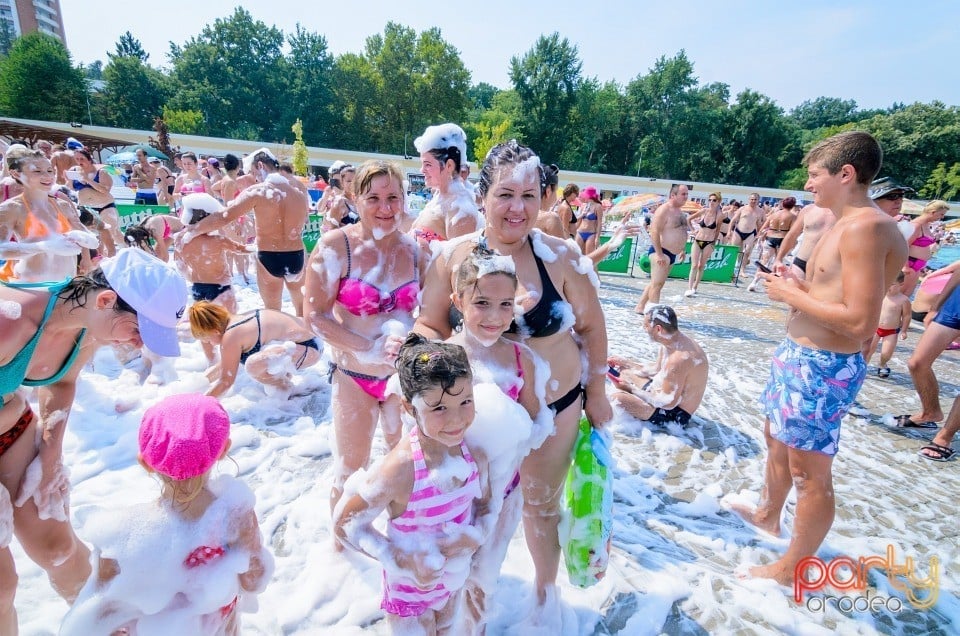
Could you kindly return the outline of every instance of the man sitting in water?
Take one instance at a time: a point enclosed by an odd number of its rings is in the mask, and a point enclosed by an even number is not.
[[[679,330],[675,311],[670,306],[658,305],[650,308],[644,315],[644,328],[651,340],[662,345],[657,360],[652,365],[640,364],[618,357],[607,358],[611,369],[608,375],[618,390],[610,397],[632,416],[656,424],[676,422],[685,427],[702,401],[708,377],[708,362],[706,354],[696,342]]]

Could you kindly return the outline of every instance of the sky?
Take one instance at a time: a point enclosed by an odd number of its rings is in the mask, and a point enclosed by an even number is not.
[[[716,82],[729,84],[732,98],[746,88],[761,92],[786,109],[820,96],[854,99],[860,108],[884,108],[896,103],[941,101],[949,105],[960,105],[960,67],[953,62],[960,19],[960,4],[952,0],[934,0],[916,5],[885,0],[779,2],[740,0],[649,3],[635,0],[525,2],[490,0],[469,3],[365,0],[355,4],[334,2],[205,0],[201,2],[174,0],[140,5],[87,0],[61,0],[67,43],[75,62],[106,61],[120,35],[128,30],[140,40],[153,65],[169,66],[169,42],[181,44],[200,34],[204,26],[232,14],[235,6],[243,6],[257,19],[291,34],[297,23],[326,37],[331,54],[361,53],[367,37],[381,32],[389,20],[419,31],[438,26],[444,39],[458,49],[474,83],[486,82],[501,88],[509,88],[509,60],[530,50],[539,36],[557,32],[578,47],[583,76],[625,84],[638,75],[646,74],[660,56],[672,57],[684,48],[701,85]]]

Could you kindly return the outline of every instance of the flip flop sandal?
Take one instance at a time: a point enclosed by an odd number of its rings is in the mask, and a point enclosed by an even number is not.
[[[900,428],[934,429],[938,428],[938,424],[932,421],[920,422],[913,421],[908,413],[897,417],[896,420],[896,426]]]
[[[953,448],[944,446],[931,442],[921,448],[918,452],[920,456],[932,461],[941,462],[945,462],[950,460],[956,452]],[[931,451],[937,455],[933,455],[923,452],[925,451]]]
[[[887,378],[891,375],[891,370],[888,366],[883,368],[879,368],[877,372],[878,377],[883,378]]]

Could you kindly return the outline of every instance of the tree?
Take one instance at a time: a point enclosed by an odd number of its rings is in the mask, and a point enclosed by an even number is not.
[[[104,66],[102,60],[95,60],[95,61],[86,66],[84,70],[84,75],[87,80],[103,80]]]
[[[87,86],[81,71],[72,65],[70,54],[60,40],[42,33],[31,33],[17,39],[6,57],[0,60],[0,113],[8,116],[42,120],[71,121],[82,119],[86,111]]]
[[[132,35],[130,31],[126,31],[119,39],[115,46],[115,53],[112,54],[108,53],[108,56],[111,60],[120,57],[129,57],[138,59],[141,63],[146,64],[150,55],[145,52],[139,40]]]
[[[171,44],[169,57],[172,64],[171,83],[175,88],[168,104],[173,110],[200,111],[204,117],[203,133],[231,138],[278,140],[288,133],[290,123],[283,124],[288,94],[285,89],[287,67],[281,50],[284,40],[282,31],[254,20],[247,10],[238,7],[229,18],[216,20],[213,25],[206,25],[201,34],[181,46]]]
[[[472,141],[472,148],[474,160],[480,165],[490,149],[497,144],[518,137],[515,122],[519,115],[521,106],[519,98],[514,90],[497,92],[492,101],[491,107],[480,114],[476,121],[467,123],[465,130]]]
[[[292,128],[295,135],[295,140],[293,146],[293,155],[292,162],[294,173],[300,176],[307,176],[309,167],[308,162],[308,153],[306,144],[304,143],[303,130],[303,126],[301,120],[297,119]]]
[[[782,109],[767,97],[747,88],[737,96],[737,101],[728,111],[723,135],[728,153],[721,180],[725,183],[771,187],[776,184],[781,170],[780,160],[782,152],[790,140]]]
[[[154,121],[153,129],[157,132],[157,137],[149,136],[148,141],[149,145],[155,148],[166,155],[172,158],[177,151],[179,151],[179,146],[175,147],[171,146],[169,134],[169,129],[165,121],[160,117],[156,117]]]
[[[513,56],[510,61],[510,79],[521,103],[522,108],[518,125],[523,135],[523,141],[544,157],[559,157],[563,149],[569,132],[569,116],[576,103],[576,93],[581,81],[582,64],[578,56],[578,49],[565,38],[561,39],[557,32],[547,36],[541,36],[530,50],[521,57]]]
[[[376,98],[365,105],[376,125],[368,131],[367,150],[400,154],[405,137],[412,139],[429,125],[445,121],[461,122],[465,117],[469,103],[466,97],[470,76],[459,57],[458,51],[443,40],[440,29],[432,28],[418,34],[412,29],[389,21],[382,35],[378,34],[367,39],[363,57],[369,66],[370,78],[375,84]]]
[[[302,121],[302,127],[306,130],[305,141],[308,145],[328,145],[334,138],[333,128],[340,119],[334,114],[334,94],[332,83],[334,71],[334,61],[327,49],[327,42],[323,36],[306,31],[297,24],[295,33],[287,38],[290,49],[287,59],[286,89],[289,95],[286,101],[288,106],[284,115],[286,121]]]
[[[933,199],[956,200],[960,195],[960,163],[955,163],[948,169],[945,163],[941,162],[937,166],[931,173],[923,188],[920,189],[919,194],[928,199]]]
[[[812,129],[843,124],[857,120],[857,101],[828,97],[819,97],[813,100],[806,100],[792,110],[790,115],[803,129]]]
[[[468,89],[467,97],[472,103],[474,108],[482,110],[490,109],[493,99],[500,91],[494,86],[485,82],[480,83],[473,85]]]
[[[348,53],[338,57],[335,63],[333,77],[334,108],[336,117],[330,136],[332,147],[360,150],[367,150],[371,148],[368,131],[373,131],[383,124],[376,115],[378,92],[378,79],[376,71],[364,56]]]
[[[626,91],[629,110],[633,113],[632,133],[640,138],[637,160],[644,174],[677,179],[715,180],[724,154],[723,121],[729,95],[729,87],[721,82],[700,88],[693,72],[693,66],[682,49],[674,58],[658,58],[648,75],[639,75],[627,85]]]
[[[182,134],[198,134],[203,128],[203,113],[196,110],[176,110],[164,105],[162,120],[164,121],[170,132]]]
[[[144,129],[149,128],[156,117],[161,114],[169,92],[166,77],[159,71],[143,63],[138,56],[112,56],[103,73],[105,85],[101,94],[96,97],[97,109],[101,117],[108,125],[131,128]]]

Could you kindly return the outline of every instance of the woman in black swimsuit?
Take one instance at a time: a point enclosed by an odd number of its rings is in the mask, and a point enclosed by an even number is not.
[[[607,342],[604,316],[598,298],[597,279],[581,272],[593,270],[589,263],[581,264],[582,255],[567,242],[536,230],[543,172],[532,150],[513,141],[494,147],[488,154],[481,171],[478,190],[483,200],[486,225],[482,235],[436,257],[425,278],[420,315],[414,329],[428,337],[449,337],[451,330],[448,310],[454,274],[481,239],[488,247],[513,258],[519,282],[516,300],[522,314],[511,331],[551,366],[544,399],[553,412],[555,432],[524,460],[521,471],[525,535],[536,569],[536,583],[539,603],[545,605],[556,580],[560,551],[557,530],[560,500],[585,395],[586,416],[597,427],[612,419],[612,411],[604,388]],[[581,356],[585,356],[588,368],[584,374]],[[581,373],[586,377],[586,384],[581,386]],[[579,348],[572,332],[581,340]]]
[[[706,265],[714,249],[714,245],[718,240],[720,229],[724,221],[721,205],[721,192],[713,192],[708,197],[708,205],[690,217],[690,221],[698,221],[699,228],[694,236],[691,252],[691,260],[689,280],[689,287],[685,294],[686,298],[695,296]]]
[[[213,384],[206,394],[217,398],[231,388],[237,377],[238,367],[242,364],[251,377],[261,383],[286,391],[293,388],[291,380],[294,372],[315,364],[321,357],[320,345],[309,328],[299,318],[276,310],[258,309],[252,315],[236,316],[223,307],[208,301],[197,301],[188,310],[191,331],[198,340],[207,341],[220,347],[220,362],[207,370],[207,377]]]

